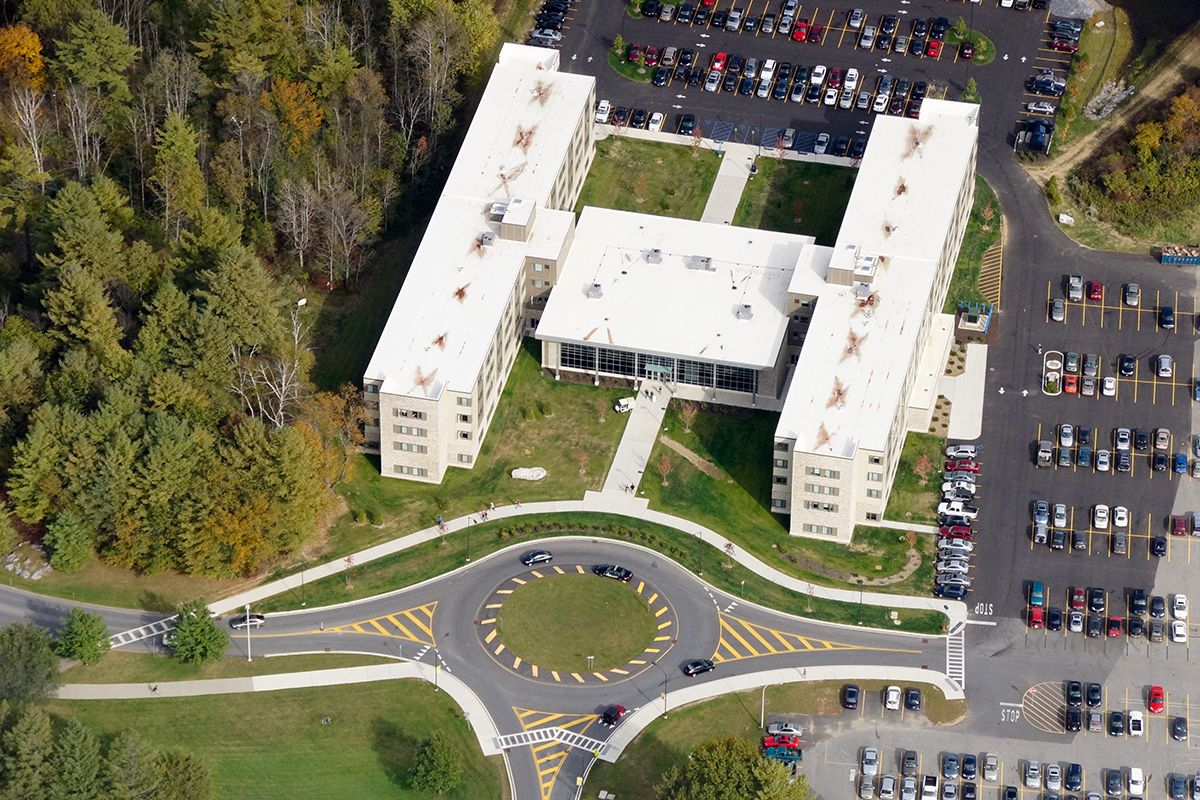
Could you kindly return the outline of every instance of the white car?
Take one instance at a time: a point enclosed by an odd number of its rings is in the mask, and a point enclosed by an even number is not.
[[[883,93],[879,93],[875,98],[872,108],[872,113],[885,113],[888,107],[890,101],[890,97]]]
[[[854,102],[854,92],[849,89],[844,89],[841,93],[838,105],[840,109],[847,110],[853,108]]]
[[[878,775],[879,763],[879,753],[878,749],[871,747],[863,749],[861,770],[864,775],[873,776]]]
[[[1141,737],[1144,733],[1144,714],[1140,711],[1133,710],[1128,712],[1128,728],[1130,737]]]
[[[847,70],[844,79],[844,88],[848,89],[852,91],[857,89],[860,76],[858,70],[851,68]]]
[[[974,459],[977,454],[977,447],[973,445],[959,444],[946,447],[946,457],[952,459]]]
[[[816,86],[822,86],[825,80],[827,73],[827,68],[823,65],[816,65],[813,69],[810,75],[810,84]]]
[[[1029,102],[1026,107],[1028,112],[1038,114],[1053,115],[1056,111],[1054,104],[1046,101]]]
[[[917,782],[915,777],[909,776],[901,779],[900,796],[900,800],[916,800],[918,791]]]
[[[1109,526],[1109,507],[1104,504],[1097,504],[1093,510],[1093,527],[1099,530],[1107,530]]]
[[[651,117],[647,126],[647,129],[654,132],[661,132],[664,121],[664,115],[660,112],[655,112]]]
[[[822,133],[817,136],[814,145],[813,152],[818,155],[827,153],[830,141],[830,137],[828,133]]]
[[[839,96],[839,91],[835,88],[831,87],[826,89],[823,100],[823,104],[827,106],[832,106],[837,103]]]
[[[773,723],[767,726],[767,735],[776,736],[786,735],[791,736],[800,736],[804,733],[802,727],[789,722]]]
[[[1186,621],[1188,614],[1188,601],[1186,595],[1177,593],[1174,597],[1172,607],[1172,613],[1176,620]]]
[[[604,124],[608,123],[612,109],[610,102],[607,100],[600,100],[595,115],[595,122],[598,123]]]
[[[953,549],[968,552],[973,552],[973,542],[963,539],[941,539],[938,543],[938,549],[943,550]],[[1183,597],[1183,595],[1177,595],[1177,597]]]
[[[998,758],[995,754],[988,753],[984,755],[983,764],[983,777],[985,781],[994,782],[998,780],[999,763]]]
[[[1061,768],[1058,764],[1052,763],[1046,765],[1045,772],[1045,781],[1046,789],[1050,791],[1057,792],[1061,791],[1062,785],[1062,777]]]
[[[1161,378],[1171,378],[1173,375],[1173,358],[1169,355],[1164,354],[1157,357],[1157,375]]]
[[[1026,763],[1024,774],[1024,781],[1026,788],[1037,789],[1041,789],[1041,772],[1039,762],[1031,760]]]
[[[1064,504],[1058,503],[1053,506],[1053,524],[1055,528],[1065,529],[1067,526],[1067,508]]]
[[[763,63],[761,71],[759,75],[760,80],[763,80],[769,82],[774,78],[777,65],[777,62],[773,59],[766,59]]]
[[[901,689],[897,686],[888,686],[884,691],[884,705],[886,710],[899,710],[901,701]]]
[[[1118,506],[1113,509],[1112,516],[1112,523],[1115,528],[1124,528],[1128,527],[1129,521],[1129,513],[1127,508],[1123,506]]]
[[[1107,376],[1102,379],[1102,386],[1101,390],[1103,396],[1110,397],[1115,396],[1117,384],[1115,377]]]
[[[1187,643],[1187,623],[1181,620],[1175,620],[1170,623],[1170,638],[1173,643]]]
[[[947,481],[942,484],[941,490],[944,492],[953,492],[960,489],[972,495],[976,492],[976,488],[974,484],[963,481]]]
[[[1061,424],[1059,430],[1059,441],[1060,447],[1069,448],[1074,446],[1074,427],[1070,424]]]
[[[1109,450],[1105,449],[1096,450],[1095,459],[1095,464],[1097,472],[1108,472],[1111,468],[1111,454]]]
[[[708,92],[716,92],[719,90],[722,79],[722,74],[719,72],[711,71],[707,78],[703,89]]]
[[[948,516],[960,516],[970,519],[974,519],[978,517],[978,509],[967,505],[960,501],[946,501],[938,504],[937,511],[939,515]]]
[[[964,559],[949,559],[937,562],[936,569],[939,573],[966,574],[969,570],[969,562]]]

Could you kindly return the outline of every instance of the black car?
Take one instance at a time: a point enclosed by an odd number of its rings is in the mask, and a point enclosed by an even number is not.
[[[1183,742],[1188,740],[1188,721],[1186,717],[1177,717],[1172,720],[1171,729],[1172,736],[1174,740]]]
[[[976,783],[969,781],[962,783],[961,790],[961,796],[962,800],[977,800],[978,793]]]
[[[716,665],[713,661],[706,659],[698,659],[689,662],[683,666],[683,671],[685,675],[692,676],[705,673],[714,670]]]
[[[695,130],[696,119],[694,114],[689,113],[683,115],[680,123],[679,134],[684,135],[692,135]]]
[[[883,34],[895,34],[898,23],[898,17],[893,15],[884,16],[880,29]]]
[[[1149,609],[1151,618],[1160,619],[1165,618],[1166,614],[1165,598],[1162,596],[1151,596]]]
[[[1136,357],[1132,354],[1120,354],[1118,367],[1121,376],[1130,377],[1134,375],[1136,368]]]
[[[793,67],[791,63],[786,61],[779,64],[776,76],[777,81],[788,84],[792,75]]]
[[[1004,787],[1002,798],[1002,800],[1017,800],[1018,796],[1018,791],[1016,787],[1010,785]]]
[[[919,759],[916,751],[910,750],[905,750],[903,756],[901,773],[903,777],[916,777],[919,766]]]
[[[1159,316],[1159,327],[1166,329],[1174,329],[1175,325],[1175,313],[1173,307],[1169,306],[1164,306],[1160,309]]]
[[[616,107],[612,114],[612,124],[616,126],[622,126],[628,123],[629,110],[624,107]]]
[[[694,67],[690,72],[688,78],[688,86],[697,86],[704,82],[705,75],[704,70],[699,67]]]
[[[961,600],[965,598],[968,592],[968,587],[955,584],[934,586],[933,595],[947,599]]]
[[[973,754],[966,754],[962,757],[961,772],[963,780],[970,781],[975,780],[977,773],[977,757]]]
[[[1122,772],[1118,769],[1108,769],[1106,772],[1106,790],[1109,795],[1119,796],[1122,792]],[[1110,726],[1110,734],[1111,732],[1111,724]]]
[[[1064,728],[1069,732],[1077,732],[1082,729],[1083,719],[1083,711],[1079,708],[1068,708],[1065,712]]]
[[[833,146],[832,151],[832,156],[843,157],[847,154],[849,146],[849,138],[843,135],[838,137]]]
[[[781,80],[777,80],[774,86],[771,96],[773,100],[786,102],[788,94],[789,88],[787,81]]]
[[[728,17],[728,11],[724,10],[720,10],[715,12],[712,17],[712,27],[719,29],[723,29],[725,27]]]
[[[1088,590],[1088,609],[1093,613],[1103,615],[1106,610],[1106,595],[1105,590],[1101,587],[1090,587]]]
[[[1148,604],[1147,597],[1145,590],[1141,588],[1136,588],[1131,592],[1129,602],[1129,609],[1132,614],[1143,615],[1146,613]]]
[[[708,7],[702,5],[695,13],[694,20],[694,25],[701,27],[703,27],[708,23],[710,16],[710,11]]]
[[[1184,800],[1186,793],[1187,783],[1186,779],[1183,775],[1176,773],[1171,773],[1168,778],[1168,795],[1171,800]]]
[[[626,711],[625,707],[618,705],[612,705],[605,709],[601,717],[601,724],[611,727],[615,726],[618,721],[623,717]]]
[[[915,100],[920,100],[925,98],[927,93],[927,84],[923,81],[918,81],[913,86],[910,99]]]
[[[944,40],[949,24],[948,19],[944,17],[938,17],[932,25],[930,34],[932,38],[939,41]]]
[[[739,78],[738,74],[733,72],[727,72],[722,81],[722,90],[728,92],[732,92],[736,91]]]
[[[638,129],[644,129],[648,115],[645,109],[635,109],[632,114],[630,121],[630,127]]]
[[[907,710],[918,711],[922,709],[922,697],[920,689],[915,687],[908,687],[905,692],[905,707]]]
[[[552,554],[546,550],[535,550],[525,554],[521,558],[521,563],[525,566],[531,566],[537,564],[548,563],[552,561]]]
[[[1077,443],[1081,446],[1091,445],[1092,441],[1092,431],[1089,427],[1080,426],[1076,428],[1076,435]]]
[[[928,24],[927,20],[918,17],[913,23],[912,36],[917,38],[924,37],[928,30]]]
[[[819,86],[814,85],[810,85],[805,96],[805,103],[818,104],[821,98],[821,91]]]
[[[1068,707],[1081,707],[1083,704],[1083,688],[1080,681],[1072,680],[1067,682],[1066,687],[1066,697]]]
[[[1147,430],[1139,428],[1133,430],[1134,447],[1136,451],[1143,452],[1149,449],[1149,435]]]
[[[680,63],[690,68],[695,59],[695,54],[693,50],[685,49],[680,52],[679,59]]]
[[[1151,553],[1155,556],[1161,557],[1166,556],[1168,546],[1166,537],[1161,535],[1153,538],[1151,542]]]
[[[676,67],[673,76],[673,80],[686,82],[689,72],[689,66],[683,63],[679,63]]]
[[[1155,471],[1165,472],[1167,470],[1169,463],[1167,455],[1161,452],[1154,453],[1152,460],[1152,466]]]
[[[729,56],[726,67],[726,71],[740,75],[743,70],[745,62],[744,57],[738,54],[733,54]]]
[[[1148,634],[1148,638],[1151,642],[1160,643],[1164,642],[1165,628],[1165,623],[1160,620],[1152,620],[1149,625]]]
[[[641,8],[643,15],[647,17],[658,17],[661,11],[661,3],[657,0],[645,0],[642,5]]]
[[[893,38],[891,34],[884,33],[880,33],[876,39],[875,45],[876,49],[886,52],[890,51],[893,45]]]
[[[743,77],[740,82],[738,88],[738,92],[740,95],[749,96],[753,94],[755,83],[755,79],[748,77]]]
[[[652,79],[652,84],[657,87],[661,87],[667,84],[670,74],[670,70],[664,67],[660,67],[655,70]]]
[[[1050,548],[1054,550],[1061,550],[1065,549],[1066,541],[1066,531],[1057,528],[1052,531],[1049,544]]]
[[[1095,614],[1088,614],[1086,635],[1091,638],[1099,638],[1103,633],[1103,618]]]
[[[1089,708],[1097,708],[1103,703],[1103,695],[1102,686],[1098,683],[1088,683],[1086,691],[1086,703]]]
[[[858,686],[853,684],[848,684],[843,688],[842,699],[842,706],[846,709],[858,709],[860,691]]]
[[[1143,618],[1139,616],[1131,616],[1127,622],[1127,632],[1130,637],[1142,637],[1145,633],[1145,622]]]
[[[679,9],[677,18],[679,23],[686,24],[692,23],[694,11],[693,8],[690,4],[683,4]]]
[[[854,159],[861,159],[864,155],[867,144],[867,140],[862,138],[855,140],[849,151],[850,157]]]
[[[924,37],[914,37],[910,40],[909,51],[909,55],[923,57],[926,47],[926,43]]]
[[[742,27],[742,31],[749,34],[755,34],[757,31],[759,23],[759,18],[757,17],[751,16],[746,18]]]
[[[1077,763],[1070,763],[1065,771],[1064,786],[1067,791],[1078,791],[1082,789],[1083,783],[1083,771],[1081,765]]]
[[[593,567],[593,573],[602,577],[612,578],[621,582],[629,582],[632,577],[632,572],[625,568],[615,565],[597,565]]]
[[[1063,615],[1061,610],[1056,607],[1052,607],[1048,609],[1046,616],[1046,628],[1050,631],[1061,631],[1063,626]],[[1061,533],[1061,531],[1056,531],[1056,533]]]
[[[1125,730],[1125,717],[1123,712],[1119,711],[1111,711],[1109,716],[1108,733],[1110,737],[1123,737]],[[1118,781],[1120,776],[1118,771]]]

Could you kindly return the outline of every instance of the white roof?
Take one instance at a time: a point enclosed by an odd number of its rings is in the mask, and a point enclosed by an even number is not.
[[[787,291],[802,252],[814,246],[812,237],[588,207],[580,217],[572,247],[537,328],[538,339],[583,343],[761,369],[773,367],[787,327]],[[822,281],[805,267],[814,285]]]
[[[565,158],[581,114],[591,114],[590,101],[594,77],[557,72],[557,51],[508,43],[504,45],[445,186],[444,193],[476,197],[521,197],[534,199],[543,207],[551,194],[554,181]]]
[[[952,221],[958,190],[971,167],[976,138],[978,106],[926,99],[919,120],[885,116],[877,117],[835,247],[825,262],[840,265],[874,275],[869,288],[827,285],[819,296],[775,433],[778,437],[795,439],[797,450],[851,458],[858,447],[884,451],[928,301],[945,237]]]
[[[382,382],[382,392],[436,399],[443,390],[470,392],[527,256],[558,259],[573,223],[572,213],[544,208],[581,113],[590,113],[591,77],[557,73],[557,51],[505,44],[471,126],[363,378]],[[507,205],[509,224],[524,224],[533,217],[533,230],[528,242],[501,240],[500,225],[489,212],[496,200]],[[481,245],[481,235],[491,232],[488,246]]]

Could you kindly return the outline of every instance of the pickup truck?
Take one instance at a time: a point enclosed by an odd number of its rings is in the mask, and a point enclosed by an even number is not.
[[[924,775],[922,779],[921,794],[921,800],[937,800],[938,778],[934,775]]]
[[[1041,468],[1053,466],[1053,447],[1050,441],[1046,440],[1042,440],[1038,442],[1037,461],[1037,467]]]
[[[1068,300],[1074,302],[1082,301],[1083,297],[1083,285],[1082,276],[1078,275],[1068,275],[1067,288]]]

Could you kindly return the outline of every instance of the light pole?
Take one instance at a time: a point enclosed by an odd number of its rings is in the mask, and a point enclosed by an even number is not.
[[[302,561],[301,579],[302,597],[302,607],[306,607],[305,586],[304,579],[304,575],[306,568],[306,562]]]
[[[665,720],[668,714],[666,686],[667,688],[667,674],[657,660],[650,663],[658,668],[663,675],[664,680],[661,694],[664,710],[663,715]]]
[[[245,622],[247,641],[247,660],[248,662],[252,661],[251,652],[251,642],[250,631],[251,627],[250,622],[250,605],[248,602],[245,606]]]
[[[439,655],[436,647],[434,648],[435,658],[435,693],[440,691],[438,684],[438,678],[441,668],[440,656]]]
[[[765,692],[768,685],[764,684],[762,688],[760,716],[760,731],[765,727]],[[774,685],[779,686],[783,685],[782,683]]]
[[[862,615],[863,597],[863,579],[859,578],[857,581],[860,592],[859,614],[858,625],[862,625],[863,623]]]

